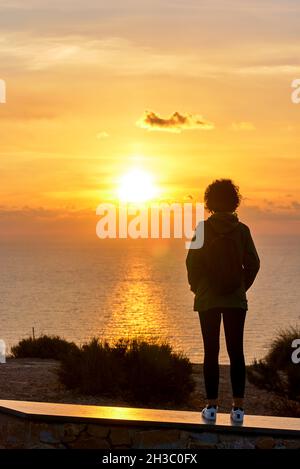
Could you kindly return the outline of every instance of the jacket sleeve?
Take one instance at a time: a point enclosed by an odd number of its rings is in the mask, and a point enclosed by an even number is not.
[[[243,265],[244,269],[245,281],[245,287],[247,291],[250,288],[254,281],[256,277],[260,267],[260,260],[253,240],[250,231],[248,227],[246,227],[247,231],[246,232],[246,243],[245,247]]]
[[[190,248],[187,255],[186,261],[186,265],[189,285],[192,292],[196,293],[197,288],[203,267],[203,248],[195,249]],[[195,235],[192,239],[192,241],[195,240]]]

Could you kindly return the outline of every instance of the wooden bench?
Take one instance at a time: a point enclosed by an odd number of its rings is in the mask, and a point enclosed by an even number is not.
[[[206,423],[202,418],[200,412],[139,408],[65,404],[7,400],[0,400],[0,412],[31,421],[89,423],[105,425],[142,426],[166,427],[192,431],[212,431],[248,433],[293,436],[300,437],[300,419],[281,417],[246,415],[243,424],[232,424],[229,414],[218,414],[216,423]]]

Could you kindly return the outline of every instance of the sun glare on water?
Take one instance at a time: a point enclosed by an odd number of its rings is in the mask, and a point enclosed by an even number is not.
[[[119,186],[118,191],[118,197],[121,202],[142,203],[149,201],[157,196],[158,190],[154,183],[153,178],[151,174],[143,170],[139,169],[132,169],[121,177]]]

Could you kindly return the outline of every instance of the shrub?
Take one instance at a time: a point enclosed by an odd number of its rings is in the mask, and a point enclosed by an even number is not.
[[[194,388],[194,382],[192,378],[192,366],[187,357],[172,351],[170,345],[153,341],[148,342],[136,339],[120,339],[112,345],[102,342],[95,338],[88,343],[62,358],[61,368],[59,375],[62,382],[69,388],[76,389],[80,392],[93,395],[102,394],[112,396],[121,396],[131,403],[162,403],[173,402],[178,403],[183,402]]]
[[[59,360],[70,353],[76,351],[77,347],[73,342],[69,342],[63,339],[58,336],[50,336],[44,335],[37,338],[32,338],[32,337],[21,340],[17,345],[12,347],[11,350],[12,356],[16,358],[34,358],[51,359],[55,359]]]
[[[76,389],[82,393],[94,395],[99,394],[106,394],[115,395],[118,387],[117,385],[121,378],[120,373],[118,376],[119,369],[117,357],[107,342],[101,343],[98,339],[94,338],[87,344],[62,357],[61,366],[59,373],[60,380],[70,389]]]
[[[277,370],[271,367],[263,360],[254,360],[253,364],[249,366],[247,371],[248,373],[248,380],[258,387],[266,389],[269,391],[277,392],[279,393],[281,388],[279,382],[280,382],[280,378],[279,374]]]
[[[131,386],[131,393],[133,398],[141,402],[147,402],[155,396],[155,400],[162,402],[171,400],[178,403],[184,400],[193,389],[193,383],[191,379],[192,367],[188,359],[181,354],[177,354],[173,352],[169,344],[165,343],[160,344],[156,343],[149,343],[142,341],[134,340],[130,344],[125,357],[127,373],[127,386]]]
[[[271,366],[277,367],[278,370],[285,370],[286,366],[292,363],[291,360],[291,355],[294,349],[291,346],[294,339],[300,339],[300,327],[290,327],[290,328],[279,331],[278,335],[272,343],[269,351],[266,357],[267,363]]]
[[[291,345],[294,339],[300,338],[300,331],[299,327],[294,328],[293,327],[280,331],[275,339],[271,344],[269,352],[263,360],[255,361],[252,365],[248,367],[248,375],[249,381],[261,388],[274,391],[280,396],[285,399],[289,399],[300,402],[300,364],[294,364],[291,359],[293,349]]]

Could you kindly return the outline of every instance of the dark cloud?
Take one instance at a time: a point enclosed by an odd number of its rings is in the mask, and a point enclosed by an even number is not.
[[[137,125],[142,128],[150,130],[166,131],[179,133],[183,130],[190,129],[200,129],[209,130],[214,128],[214,124],[210,122],[205,120],[202,116],[195,114],[187,114],[183,115],[178,112],[174,112],[169,118],[163,118],[159,116],[155,113],[151,111],[146,111],[141,119],[137,120]]]

